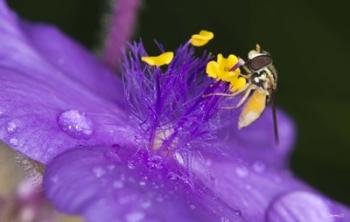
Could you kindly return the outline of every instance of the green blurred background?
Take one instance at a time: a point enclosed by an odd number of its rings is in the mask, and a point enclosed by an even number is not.
[[[350,65],[349,24],[348,12],[349,8],[347,1],[335,0],[331,1],[305,0],[219,0],[215,1],[209,0],[144,0],[142,5],[134,38],[142,38],[148,48],[154,48],[153,39],[158,39],[170,50],[189,38],[190,34],[204,28],[214,31],[216,35],[215,41],[208,45],[211,52],[235,53],[244,57],[248,51],[258,43],[273,54],[280,78],[277,103],[295,119],[298,127],[298,140],[292,156],[291,166],[297,175],[323,192],[337,200],[350,205],[350,72],[347,65]],[[10,5],[22,16],[30,20],[48,22],[56,25],[69,35],[91,49],[97,49],[101,43],[105,16],[110,1],[101,0],[9,0]]]

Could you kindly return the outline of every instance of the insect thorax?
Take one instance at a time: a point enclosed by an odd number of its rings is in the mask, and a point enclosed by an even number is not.
[[[277,87],[277,73],[275,67],[271,64],[257,71],[253,72],[250,78],[250,82],[259,88],[265,91],[269,97],[272,93],[273,94]]]

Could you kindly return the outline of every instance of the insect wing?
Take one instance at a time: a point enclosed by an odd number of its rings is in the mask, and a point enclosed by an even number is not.
[[[265,109],[266,105],[266,98],[267,96],[265,92],[261,90],[257,90],[253,92],[253,93],[248,99],[245,105],[244,106],[239,118],[238,127],[240,129],[245,127],[249,125],[259,118]]]

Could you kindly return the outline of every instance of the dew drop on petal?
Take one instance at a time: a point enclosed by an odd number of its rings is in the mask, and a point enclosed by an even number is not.
[[[254,171],[260,173],[264,171],[265,171],[266,167],[266,165],[262,162],[258,161],[254,163],[253,166]]]
[[[18,144],[18,139],[14,138],[11,138],[9,141],[10,144],[14,146],[17,146]]]
[[[106,171],[101,167],[94,167],[93,170],[93,172],[97,178],[99,178],[105,175]]]
[[[235,215],[240,217],[241,215],[242,217],[242,212],[240,210],[236,209],[235,208],[234,213]]]
[[[7,130],[10,134],[11,133],[15,132],[18,126],[17,125],[15,121],[11,121],[9,122],[8,122],[7,126]]]
[[[135,169],[135,163],[132,161],[128,161],[127,165],[129,169],[132,169],[130,170]]]
[[[226,217],[221,217],[220,220],[220,222],[230,222],[230,219]]]
[[[247,176],[248,175],[248,171],[246,167],[242,166],[238,167],[235,169],[235,171],[237,175],[237,176],[242,177],[242,178]]]
[[[145,209],[149,208],[150,206],[151,208],[152,202],[150,200],[146,200],[141,202],[141,207]]]
[[[132,212],[131,212],[126,215],[125,218],[127,222],[140,222],[144,219],[145,215],[142,212],[136,211]]]
[[[64,112],[59,115],[57,120],[58,122],[59,127],[66,133],[70,136],[75,138],[82,139],[86,139],[90,138],[93,132],[93,126],[92,122],[86,115],[86,114],[77,110],[72,109]]]
[[[159,169],[163,168],[162,159],[162,157],[158,156],[153,156],[149,157],[147,161],[147,165],[151,168]]]

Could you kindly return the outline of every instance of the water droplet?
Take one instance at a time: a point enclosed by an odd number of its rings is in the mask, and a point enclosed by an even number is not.
[[[9,122],[8,122],[7,126],[7,130],[10,134],[11,133],[15,132],[18,126],[17,126],[16,122],[12,121],[11,121]]]
[[[106,172],[105,171],[102,167],[94,167],[93,170],[93,172],[97,178],[99,178],[105,175]]]
[[[226,217],[221,217],[220,220],[220,222],[230,222],[230,219]]]
[[[144,200],[146,201],[141,202],[141,207],[145,209],[149,208],[152,204],[153,203],[149,200]]]
[[[144,181],[140,181],[139,184],[141,186],[145,186],[146,184],[146,182]]]
[[[246,167],[240,166],[241,167],[237,167],[235,170],[236,174],[240,177],[246,177],[248,175],[248,171]]]
[[[197,208],[196,207],[194,204],[190,204],[190,208],[193,210]]]
[[[9,141],[10,144],[14,146],[17,146],[18,144],[18,139],[14,138],[11,138]]]
[[[266,169],[266,165],[262,162],[258,161],[259,162],[256,162],[253,164],[253,168],[256,172],[260,173],[264,171]]]
[[[58,120],[58,124],[59,126],[64,132],[73,137],[81,139],[86,139],[90,138],[93,132],[93,125],[91,120],[83,113],[77,110],[72,109],[64,112],[59,115]]]
[[[113,182],[113,187],[119,189],[124,187],[124,185],[122,181],[116,180]]]
[[[152,157],[148,158],[147,165],[151,168],[159,169],[163,168],[162,161],[163,161],[161,156],[150,156]]]
[[[242,217],[242,212],[240,210],[236,209],[235,208],[234,213],[235,215],[240,217],[241,215]]]
[[[128,161],[127,165],[129,169],[135,169],[135,165],[133,161]]]
[[[129,222],[139,222],[143,220],[145,216],[142,212],[136,211],[129,213],[124,217],[126,217],[126,221]]]

